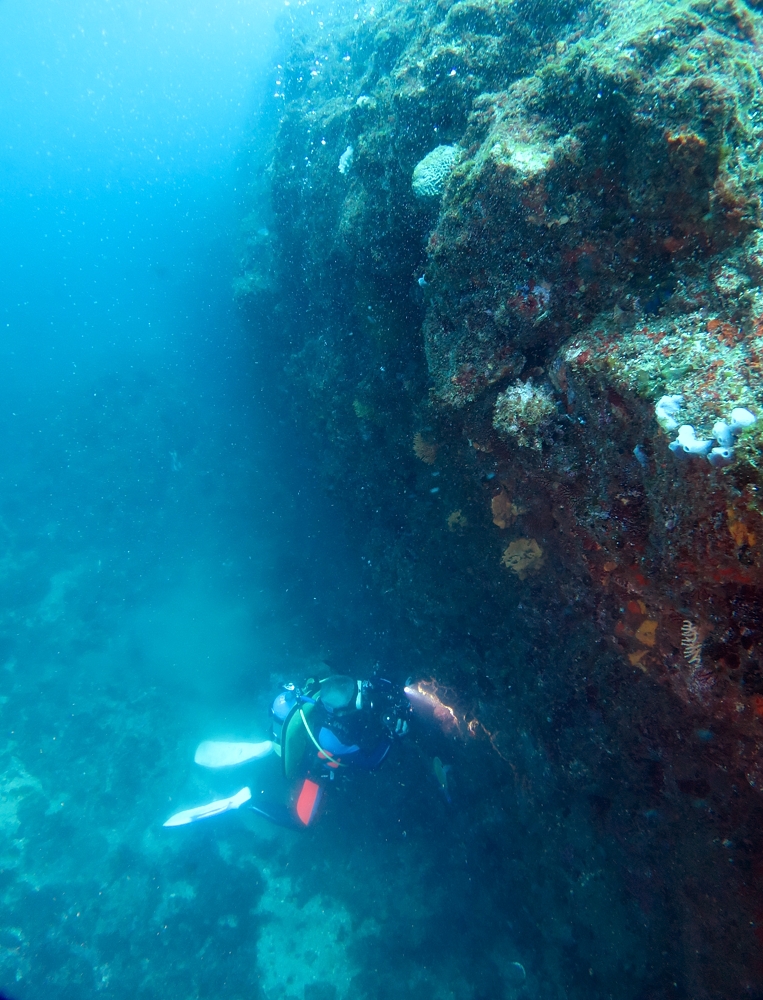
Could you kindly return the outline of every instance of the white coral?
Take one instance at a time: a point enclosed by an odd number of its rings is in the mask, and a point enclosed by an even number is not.
[[[457,146],[439,145],[424,157],[416,166],[413,172],[412,187],[415,195],[419,198],[429,200],[437,199],[441,196],[448,178],[458,155],[459,151]]]
[[[354,148],[350,143],[347,147],[339,159],[338,168],[339,172],[344,175],[350,171],[352,167],[354,155]]]

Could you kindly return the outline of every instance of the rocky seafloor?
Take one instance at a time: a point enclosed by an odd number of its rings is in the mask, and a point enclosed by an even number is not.
[[[411,1],[322,8],[293,4],[283,18],[284,57],[273,76],[274,129],[265,169],[253,182],[236,292],[254,330],[253,349],[272,386],[271,403],[320,459],[324,488],[344,511],[372,594],[412,653],[411,670],[448,688],[459,717],[473,796],[469,809],[476,830],[490,823],[490,849],[508,886],[507,858],[522,855],[524,921],[543,941],[544,996],[740,998],[763,995],[761,843],[763,699],[761,443],[763,432],[763,238],[760,197],[763,132],[763,20],[756,2],[689,0],[568,4],[521,0]],[[672,447],[679,424],[693,428],[696,454]],[[725,436],[735,410],[757,419]],[[491,889],[484,906],[503,912]],[[495,822],[496,801],[512,822]]]

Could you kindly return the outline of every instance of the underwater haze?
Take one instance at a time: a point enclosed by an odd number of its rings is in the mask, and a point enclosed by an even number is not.
[[[257,980],[255,935],[241,937],[259,893],[255,872],[244,886],[213,840],[179,841],[160,826],[190,778],[194,746],[205,734],[265,732],[268,711],[256,699],[274,677],[302,671],[319,646],[314,630],[325,597],[308,571],[330,523],[329,507],[317,496],[308,459],[276,421],[266,426],[258,409],[259,384],[232,299],[243,172],[251,129],[262,117],[262,76],[275,59],[274,11],[266,2],[227,0],[129,2],[14,0],[0,4],[0,521],[2,556],[0,739],[0,990],[13,998],[251,996]],[[341,543],[331,541],[332,560],[341,562]],[[248,859],[252,846],[242,840],[235,849]]]

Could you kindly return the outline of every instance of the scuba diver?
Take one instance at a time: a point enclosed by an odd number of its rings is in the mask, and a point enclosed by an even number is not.
[[[279,825],[295,828],[309,827],[317,815],[324,791],[345,769],[374,770],[385,759],[394,741],[407,733],[411,707],[404,691],[382,677],[359,681],[347,675],[331,675],[321,680],[309,678],[300,689],[291,683],[285,685],[271,706],[272,738],[258,743],[204,741],[198,746],[194,759],[197,764],[209,768],[226,768],[272,756],[280,759],[279,774],[254,798],[248,785],[229,797],[176,813],[163,826],[180,826],[246,806]]]

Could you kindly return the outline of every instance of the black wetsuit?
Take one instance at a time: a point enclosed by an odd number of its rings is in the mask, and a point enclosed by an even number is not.
[[[329,712],[321,705],[319,719],[313,718],[312,727],[319,744],[333,757],[340,760],[342,765],[368,770],[375,768],[384,760],[392,744],[392,737],[389,731],[383,724],[378,711],[372,708],[353,711],[345,715],[338,715]]]

